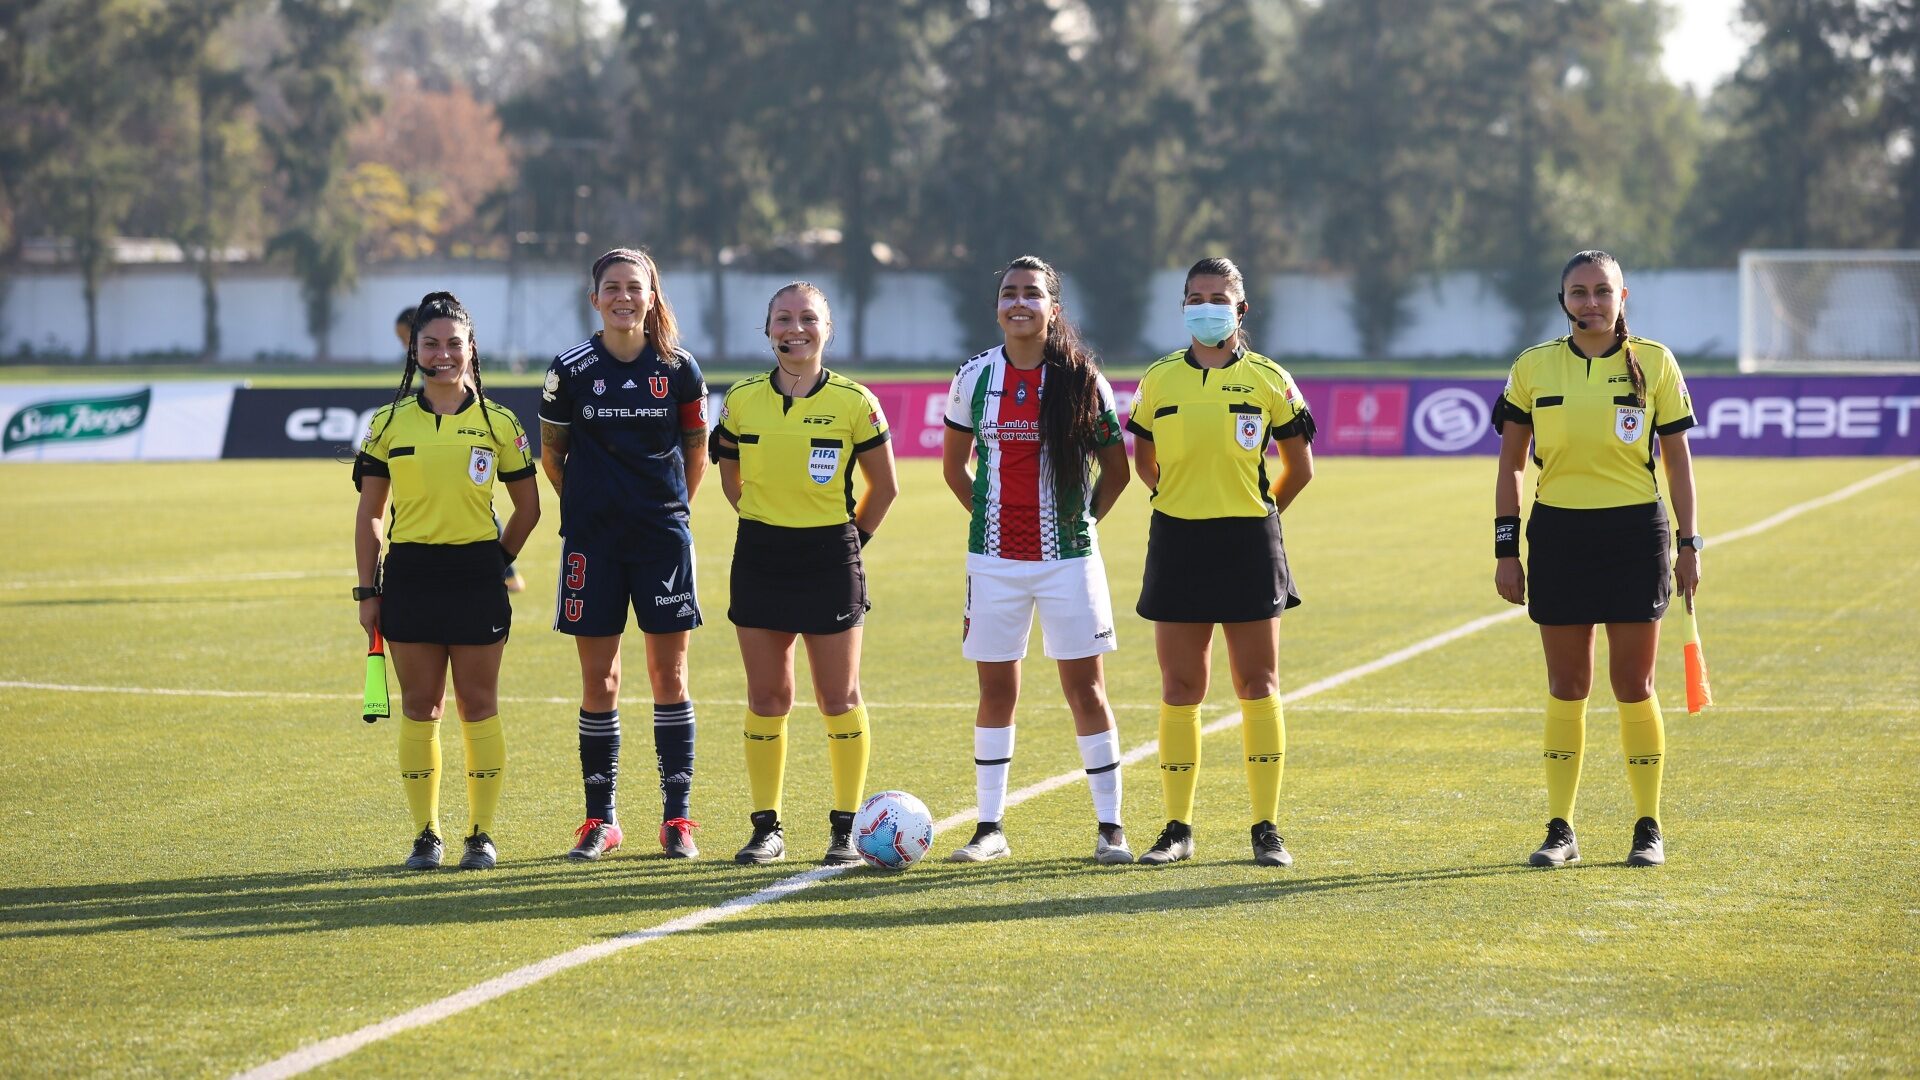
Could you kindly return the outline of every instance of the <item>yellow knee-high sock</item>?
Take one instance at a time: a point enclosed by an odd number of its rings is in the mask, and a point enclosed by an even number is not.
[[[1571,822],[1580,779],[1584,746],[1587,699],[1565,700],[1549,696],[1546,713],[1543,755],[1549,803],[1549,816]]]
[[[786,732],[788,715],[762,716],[749,710],[746,714],[744,727],[746,764],[752,807],[755,812],[772,811],[777,815],[781,808],[786,757]]]
[[[460,725],[464,740],[469,808],[468,836],[477,832],[491,835],[502,789],[506,754],[502,722],[497,715],[472,722],[464,722]]]
[[[398,756],[402,780],[415,831],[431,828],[436,835],[441,835],[438,814],[441,750],[439,736],[440,725],[438,721],[417,721],[403,718],[400,722]]]
[[[862,800],[870,753],[871,735],[866,707],[862,704],[845,713],[835,716],[823,715],[829,740],[828,749],[834,792],[834,810],[850,813],[858,810]]]
[[[1159,728],[1159,758],[1164,801],[1168,818],[1188,824],[1192,822],[1197,775],[1201,760],[1200,705],[1175,706],[1163,702],[1160,707]]]
[[[1628,777],[1637,816],[1658,819],[1664,755],[1664,738],[1663,719],[1657,698],[1651,696],[1642,702],[1619,702],[1622,747],[1626,757]]]
[[[1242,737],[1251,804],[1253,824],[1276,822],[1284,768],[1285,728],[1282,704],[1277,694],[1258,699],[1241,699]]]

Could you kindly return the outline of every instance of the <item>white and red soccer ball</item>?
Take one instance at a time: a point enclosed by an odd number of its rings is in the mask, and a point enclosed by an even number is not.
[[[930,847],[933,827],[931,814],[923,802],[913,795],[898,791],[882,791],[867,798],[856,813],[853,825],[854,847],[865,864],[882,869],[902,870],[920,860]]]

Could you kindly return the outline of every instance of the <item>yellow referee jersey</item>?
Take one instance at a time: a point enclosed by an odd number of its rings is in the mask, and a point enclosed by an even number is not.
[[[715,435],[738,443],[737,449],[719,448],[717,453],[740,461],[741,492],[739,514],[743,518],[777,526],[799,528],[842,524],[852,519],[855,502],[852,487],[853,457],[886,442],[890,436],[879,402],[864,386],[824,369],[820,381],[804,397],[790,397],[774,388],[770,371],[735,383],[726,393]]]
[[[1139,383],[1127,428],[1137,436],[1153,442],[1161,477],[1151,499],[1154,510],[1178,518],[1264,517],[1274,509],[1264,458],[1270,441],[1299,436],[1311,441],[1315,428],[1303,396],[1289,374],[1268,357],[1241,348],[1226,366],[1211,369],[1198,366],[1187,349],[1169,355],[1151,364]]]
[[[387,536],[392,543],[463,544],[495,539],[496,528],[492,513],[492,495],[496,482],[511,482],[532,477],[536,473],[528,439],[512,411],[490,400],[481,405],[471,393],[455,414],[434,414],[421,393],[378,410],[373,416],[356,461],[356,485],[360,476],[384,476],[391,481],[391,514]]]
[[[1657,437],[1675,434],[1694,426],[1689,395],[1676,361],[1662,344],[1636,337],[1628,338],[1645,378],[1647,402],[1634,397],[1623,348],[1617,347],[1598,357],[1585,357],[1568,336],[1530,348],[1517,357],[1497,408],[1497,419],[1529,424],[1533,430],[1533,456],[1539,472],[1536,501],[1564,509],[1591,509],[1651,503],[1659,497],[1653,462]]]

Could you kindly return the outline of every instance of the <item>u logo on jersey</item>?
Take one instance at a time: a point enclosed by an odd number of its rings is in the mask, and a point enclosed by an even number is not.
[[[1634,444],[1641,435],[1643,430],[1644,410],[1633,407],[1621,406],[1616,408],[1616,435],[1623,443]]]
[[[648,388],[654,398],[659,399],[668,397],[669,381],[666,376],[649,376],[647,380]]]
[[[592,390],[595,395],[603,395],[605,391],[606,385],[604,379],[596,379],[593,384]]]

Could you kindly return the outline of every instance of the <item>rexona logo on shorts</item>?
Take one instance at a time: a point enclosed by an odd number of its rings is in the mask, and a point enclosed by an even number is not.
[[[152,391],[150,387],[136,393],[123,396],[61,400],[31,404],[22,408],[10,419],[0,440],[0,452],[9,452],[35,444],[105,439],[135,432],[145,424],[150,413]]]

